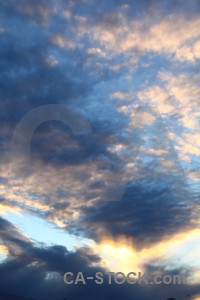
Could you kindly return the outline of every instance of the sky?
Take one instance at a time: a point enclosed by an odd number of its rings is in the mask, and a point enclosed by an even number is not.
[[[91,0],[0,0],[0,203],[0,293],[9,294],[41,300],[72,299],[131,299],[146,300],[165,299],[171,297],[200,300],[200,168],[200,71],[200,2],[196,0],[103,1]],[[92,276],[97,272],[149,273],[152,277],[157,274],[180,275],[187,280],[181,285],[164,284],[152,285],[105,283],[99,286],[92,280],[86,284],[68,285],[63,280],[65,272],[82,273],[86,276]]]

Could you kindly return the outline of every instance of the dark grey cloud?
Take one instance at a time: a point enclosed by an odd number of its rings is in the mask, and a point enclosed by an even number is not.
[[[83,230],[88,230],[92,237],[96,239],[96,234],[100,227],[102,236],[111,235],[115,238],[119,237],[123,235],[130,238],[133,238],[135,246],[139,248],[150,243],[154,243],[158,241],[163,237],[191,227],[190,221],[193,214],[191,209],[188,204],[181,203],[175,199],[172,191],[166,180],[160,178],[159,180],[148,179],[140,180],[127,184],[125,192],[121,201],[117,202],[102,201],[91,207],[82,206],[82,210],[83,216],[81,220],[81,224],[84,224]],[[101,239],[101,235],[97,238]]]
[[[102,272],[104,275],[107,270],[97,265],[102,261],[98,256],[93,254],[91,250],[87,248],[81,248],[73,252],[68,251],[64,246],[57,245],[48,247],[38,247],[30,243],[28,247],[23,247],[23,252],[14,256],[12,259],[8,259],[0,264],[0,274],[2,274],[0,284],[0,291],[4,293],[29,297],[36,299],[62,299],[66,297],[70,299],[77,299],[81,294],[82,299],[111,299],[115,298],[120,299],[131,299],[136,296],[139,299],[155,299],[166,298],[172,295],[179,297],[188,294],[195,294],[199,293],[200,289],[198,285],[189,286],[185,285],[161,285],[157,286],[131,285],[126,284],[122,285],[113,284],[108,285],[106,279],[103,285],[98,285],[88,280],[86,285],[79,284],[77,285],[65,285],[63,278],[64,272],[71,271],[76,276],[78,272],[83,272],[84,276],[94,276],[96,272]],[[1,230],[7,229],[8,230],[12,227],[9,223],[1,220],[2,225]],[[150,266],[146,269],[153,274],[155,270]],[[177,270],[176,274],[183,274],[182,270]],[[17,232],[12,229],[12,235]]]
[[[4,29],[0,34],[0,122],[1,128],[0,151],[7,155],[1,155],[1,161],[7,172],[10,142],[14,128],[23,116],[32,109],[41,105],[56,103],[65,104],[83,111],[91,124],[93,130],[92,134],[75,137],[67,126],[57,121],[51,121],[38,127],[32,139],[32,162],[39,161],[41,168],[49,165],[58,171],[64,166],[77,167],[84,164],[84,169],[73,179],[86,186],[73,196],[78,199],[82,195],[85,203],[80,203],[79,211],[80,217],[75,225],[69,218],[71,186],[68,191],[58,183],[55,199],[51,201],[51,194],[47,194],[45,200],[41,200],[42,204],[49,205],[49,209],[42,211],[33,207],[27,208],[25,204],[9,198],[1,197],[1,202],[12,207],[21,207],[52,221],[54,216],[61,213],[65,216],[68,231],[99,240],[98,232],[116,237],[123,235],[134,239],[136,249],[158,241],[162,238],[179,231],[191,228],[191,220],[197,220],[197,214],[191,204],[198,204],[198,193],[193,199],[189,192],[184,176],[176,161],[177,173],[173,176],[167,173],[161,174],[154,172],[159,165],[156,157],[148,164],[142,161],[144,152],[140,154],[137,174],[140,180],[131,175],[126,182],[126,187],[122,200],[118,202],[110,202],[106,195],[106,178],[94,179],[88,185],[88,163],[93,164],[99,173],[106,174],[110,172],[113,178],[120,172],[128,177],[124,169],[128,162],[133,162],[138,153],[138,148],[143,146],[139,135],[144,133],[148,128],[136,129],[136,133],[128,135],[126,131],[131,118],[117,111],[122,101],[112,102],[108,97],[109,93],[118,89],[126,92],[127,87],[123,76],[129,75],[129,56],[126,57],[127,64],[123,65],[124,54],[109,55],[100,57],[87,53],[88,48],[99,47],[99,41],[92,41],[85,33],[80,37],[81,27],[77,16],[86,17],[89,26],[98,26],[99,30],[107,28],[113,33],[122,26],[120,12],[128,20],[142,20],[147,14],[150,20],[143,25],[144,30],[152,23],[171,14],[186,15],[192,17],[199,13],[199,1],[119,1],[90,1],[0,0],[0,24]],[[9,251],[9,258],[0,264],[0,291],[40,299],[88,299],[160,299],[173,295],[178,297],[182,295],[200,293],[200,286],[163,286],[143,288],[125,285],[121,286],[113,285],[97,286],[91,283],[86,286],[67,287],[63,281],[63,274],[69,270],[73,272],[82,271],[89,275],[101,270],[106,271],[99,266],[101,259],[87,248],[81,248],[72,252],[59,245],[48,247],[37,245],[27,238],[12,224],[0,217],[0,239]],[[139,69],[131,71],[136,75],[132,86],[145,87],[148,82],[157,82],[157,72],[161,63],[164,69],[168,67],[169,62],[167,57],[158,57],[147,74],[140,69],[142,63],[152,61],[151,57],[146,61],[144,56],[138,64]],[[58,46],[52,41],[55,35],[61,35],[74,43],[72,48]],[[165,139],[166,135],[156,127],[157,138],[153,137],[158,146],[154,150],[159,150],[160,143],[159,138]],[[119,144],[129,148],[119,155],[109,148]],[[10,188],[9,182],[14,178],[6,177],[2,173],[0,182]],[[30,197],[40,199],[44,194],[29,191]],[[73,17],[69,20],[61,14],[68,8]],[[173,152],[162,157],[167,161],[173,158]],[[156,271],[152,261],[145,269]],[[110,67],[122,63],[122,67],[114,71]],[[177,122],[177,115],[172,115],[172,122]],[[101,198],[89,206],[88,201]],[[136,56],[140,49],[134,49]],[[22,183],[26,187],[26,177]],[[136,119],[136,125],[141,124]],[[177,273],[183,273],[181,268]],[[126,100],[122,103],[128,104]]]
[[[19,231],[14,225],[5,219],[4,220],[1,216],[0,219],[0,239],[1,243],[5,245],[8,249],[9,253],[9,255],[14,256],[20,251],[20,252],[23,251],[28,248],[31,247],[31,241],[27,238],[21,233]]]
[[[80,250],[73,253],[68,252],[64,247],[58,246],[54,246],[47,249],[35,249],[32,251],[32,255],[25,255],[16,259],[5,262],[0,265],[0,273],[5,275],[1,278],[0,287],[1,292],[22,296],[30,297],[36,299],[62,299],[66,297],[69,299],[76,299],[80,297],[84,299],[111,299],[117,298],[118,299],[131,299],[135,297],[138,299],[155,299],[166,298],[173,295],[177,298],[181,296],[184,297],[188,294],[194,295],[199,293],[200,289],[198,285],[194,286],[180,285],[172,285],[168,286],[161,285],[157,286],[131,285],[126,284],[122,285],[118,285],[114,283],[110,285],[104,283],[104,285],[97,285],[90,281],[85,285],[80,284],[76,285],[65,285],[63,278],[64,273],[70,270],[76,275],[79,270],[86,276],[93,276],[97,271],[103,272],[107,271],[99,267],[91,267],[91,265],[89,264],[98,262],[98,257],[86,253],[87,250]]]

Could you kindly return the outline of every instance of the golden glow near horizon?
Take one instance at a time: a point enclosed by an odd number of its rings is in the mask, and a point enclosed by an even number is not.
[[[196,294],[195,300],[200,300],[200,171],[199,167],[200,155],[200,0],[165,1],[160,0],[152,1],[105,1],[82,1],[10,0],[0,2],[0,52],[2,66],[0,80],[1,93],[0,98],[0,161],[0,259],[1,267],[12,273],[9,263],[17,261],[20,271],[24,268],[24,278],[28,277],[26,272],[36,267],[40,278],[43,271],[47,272],[47,280],[53,280],[55,268],[61,273],[68,258],[89,271],[91,266],[102,267],[114,272],[145,272],[149,270],[184,273],[188,275],[187,287]],[[47,291],[45,297],[41,292],[41,298],[52,300]],[[99,294],[97,300],[111,297]],[[31,298],[32,286],[27,280]],[[154,299],[154,289],[149,299]],[[48,285],[41,283],[41,290]],[[18,294],[22,295],[24,285]],[[140,298],[136,292],[134,299]]]
[[[117,272],[120,270],[121,272],[128,273],[132,271],[137,272],[145,272],[145,265],[152,262],[154,266],[159,265],[163,266],[169,271],[181,266],[182,265],[193,268],[192,274],[191,278],[188,278],[188,283],[194,284],[199,281],[200,275],[199,271],[196,271],[196,268],[200,267],[200,258],[198,254],[200,253],[200,229],[197,228],[175,234],[171,237],[167,237],[156,243],[156,242],[149,245],[143,246],[138,251],[134,247],[134,242],[131,242],[130,239],[123,237],[114,240],[110,238],[103,239],[99,244],[93,244],[89,245],[94,251],[96,253],[102,257],[102,264],[110,270]]]

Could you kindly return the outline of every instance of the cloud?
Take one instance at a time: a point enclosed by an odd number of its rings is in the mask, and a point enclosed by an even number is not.
[[[0,187],[1,198],[0,211],[6,218],[6,212],[29,213],[38,215],[54,225],[57,229],[61,228],[80,237],[91,237],[92,243],[86,249],[81,247],[71,252],[61,245],[48,246],[43,244],[36,244],[17,227],[3,218],[0,219],[1,251],[9,257],[0,266],[0,273],[3,274],[0,289],[21,295],[44,299],[54,299],[58,297],[67,297],[89,299],[123,298],[153,299],[174,294],[199,294],[199,287],[194,280],[199,279],[195,235],[199,238],[199,181],[198,177],[199,139],[199,77],[198,73],[199,51],[199,2],[175,1],[148,1],[134,2],[114,1],[98,3],[98,10],[96,1],[22,1],[2,2],[0,12],[1,18],[0,31],[1,37],[0,58],[1,62],[0,91],[0,121],[1,125],[0,152],[1,170]],[[34,133],[31,145],[31,171],[25,176],[16,176],[16,161],[11,161],[9,152],[13,130],[24,115],[36,107],[52,103],[65,105],[83,112],[94,130],[91,134],[75,137],[68,126],[53,120],[39,126]],[[80,267],[89,274],[100,268],[120,268],[167,269],[167,263],[174,271],[174,265],[181,274],[187,264],[187,271],[191,276],[190,264],[193,274],[193,282],[183,287],[165,287],[139,288],[113,286],[97,287],[92,283],[87,287],[66,287],[63,282],[63,273],[69,268],[76,272]],[[118,195],[122,201],[108,201]],[[119,192],[121,186],[125,187],[123,198]],[[169,255],[171,246],[174,250],[175,258]],[[190,241],[196,250],[187,248]],[[184,248],[181,252],[182,241]]]
[[[87,51],[88,54],[96,54],[100,56],[105,57],[106,55],[101,49],[97,48],[89,48]]]
[[[74,43],[66,38],[63,37],[59,35],[55,35],[54,37],[53,35],[52,42],[62,48],[73,49],[74,49],[75,46]]]
[[[156,54],[163,54],[168,56],[172,59],[193,61],[199,58],[198,52],[196,51],[198,43],[199,35],[198,29],[200,24],[199,16],[189,17],[181,13],[177,17],[177,12],[166,15],[161,18],[156,18],[152,19],[148,14],[142,19],[127,18],[123,11],[117,11],[115,12],[110,12],[104,15],[100,22],[99,20],[91,27],[89,22],[85,23],[83,27],[79,28],[81,35],[89,32],[93,39],[98,42],[105,48],[107,52],[112,51],[114,55],[122,53],[132,56],[136,53],[138,57],[152,52]],[[108,20],[109,16],[113,22]]]

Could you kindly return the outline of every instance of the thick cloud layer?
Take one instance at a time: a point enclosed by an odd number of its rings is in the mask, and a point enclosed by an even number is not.
[[[173,294],[177,297],[192,294],[196,297],[200,293],[198,268],[200,263],[198,257],[200,232],[199,227],[199,174],[198,166],[200,154],[199,127],[200,112],[199,108],[200,12],[199,1],[115,1],[9,0],[0,2],[0,160],[1,164],[0,187],[0,252],[3,256],[0,266],[0,291],[40,299],[68,298],[73,299],[127,299],[166,298]],[[65,286],[62,275],[69,270],[74,272],[81,271],[90,274],[119,267],[122,272],[127,265],[140,267],[144,270],[158,270],[188,274],[191,282],[181,287],[164,285],[147,287],[114,284],[100,286],[90,283],[85,286]],[[23,164],[24,152],[12,153],[13,134],[17,132],[19,141],[23,140],[22,132],[15,131],[23,117],[37,108],[53,104],[64,105],[83,117],[91,127],[91,131],[76,135],[70,127],[60,119],[59,111],[53,112],[54,117],[47,122],[49,111],[43,111],[44,122],[38,125],[30,139],[31,159],[26,169]],[[31,216],[38,216],[56,228],[83,240],[90,239],[87,246],[80,245],[71,250],[55,241],[53,245],[38,243],[43,232],[38,232],[38,241],[33,241],[24,227],[8,221],[9,213],[25,216],[28,212]],[[79,118],[71,121],[82,130],[84,126]],[[34,123],[31,118],[23,132],[27,133]],[[30,220],[31,230],[36,230]]]

